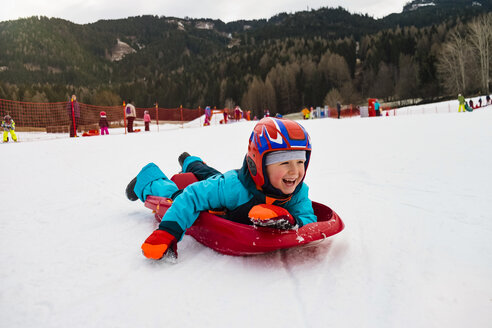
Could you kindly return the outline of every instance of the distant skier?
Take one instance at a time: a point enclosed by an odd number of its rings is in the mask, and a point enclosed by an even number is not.
[[[304,108],[303,108],[301,112],[304,120],[309,119],[310,112],[308,108],[306,107]]]
[[[100,113],[100,117],[99,124],[101,132],[101,135],[105,135],[103,134],[109,135],[109,131],[108,128],[109,126],[106,115],[106,112],[102,111]]]
[[[243,112],[241,108],[239,106],[235,106],[234,113],[234,117],[236,122],[241,120],[240,119],[242,118]]]
[[[7,142],[9,141],[8,137],[9,131],[14,142],[17,142],[17,137],[15,133],[15,124],[14,120],[9,116],[11,115],[5,115],[3,122],[2,120],[1,126],[4,130],[3,135],[3,142]]]
[[[153,163],[148,163],[128,185],[126,191],[127,197],[133,201],[140,199],[143,203],[149,195],[173,199],[172,205],[165,214],[158,228],[145,241],[142,246],[143,255],[152,259],[161,259],[170,248],[176,255],[178,241],[182,238],[187,228],[191,227],[201,212],[209,210],[220,210],[225,219],[249,225],[267,226],[282,229],[290,229],[317,221],[311,201],[308,197],[308,186],[303,182],[311,153],[311,145],[309,136],[303,127],[295,121],[272,118],[265,118],[257,123],[249,140],[248,150],[241,169],[229,171],[223,174],[203,162],[201,158],[184,153],[179,156],[178,161],[182,167],[182,172],[191,172],[200,180],[181,190]]]
[[[464,111],[463,112],[467,111],[465,109],[465,104],[466,102],[465,98],[461,95],[463,94],[459,94],[458,96],[459,106],[459,110],[458,112]]]
[[[209,126],[211,124],[211,120],[212,114],[211,108],[210,106],[206,106],[205,111],[205,117],[204,126]]]
[[[144,113],[144,115],[143,120],[144,118],[145,131],[150,131],[150,126],[151,118],[149,112],[146,110]]]
[[[127,124],[127,132],[129,133],[134,133],[133,124],[136,117],[136,111],[135,107],[132,103],[132,100],[128,100],[128,102],[125,109],[126,110]]]
[[[374,102],[374,107],[376,116],[381,116],[380,108],[380,104],[378,100],[376,98],[375,104]]]
[[[223,112],[223,124],[227,124],[228,122],[228,110],[226,107]]]

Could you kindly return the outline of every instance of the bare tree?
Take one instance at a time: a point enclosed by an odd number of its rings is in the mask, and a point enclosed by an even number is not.
[[[466,39],[460,32],[455,30],[449,34],[449,40],[443,45],[437,67],[442,82],[445,88],[451,93],[465,93],[467,86],[466,70],[469,56],[468,46]]]
[[[243,95],[242,104],[244,108],[252,110],[255,115],[261,115],[264,109],[275,110],[275,92],[273,86],[268,77],[264,83],[260,78],[255,76],[252,81],[249,85],[247,92]]]
[[[235,107],[235,103],[233,99],[229,98],[227,98],[224,103],[224,108],[231,109],[233,109]]]
[[[417,75],[417,67],[414,62],[412,57],[408,55],[400,54],[399,61],[399,69],[398,76],[395,88],[396,94],[399,99],[407,99],[414,98],[417,91],[418,78]]]
[[[340,101],[344,100],[342,101],[346,104],[355,104],[359,103],[363,101],[361,96],[360,95],[356,90],[352,82],[348,81],[344,83],[344,85],[340,88],[340,92],[341,98],[337,99]]]
[[[335,108],[337,103],[338,102],[344,103],[344,100],[338,90],[338,89],[331,89],[326,95],[324,99],[324,104],[329,106],[330,107]]]
[[[492,52],[492,13],[481,16],[472,21],[469,25],[469,30],[470,32],[469,37],[471,44],[476,51],[476,54],[479,60],[480,66],[481,91],[488,94],[489,92],[490,70],[490,64]]]
[[[345,58],[337,54],[334,54],[328,51],[321,57],[318,68],[324,75],[330,86],[334,86],[339,88],[347,82],[351,80],[350,76],[350,72]]]
[[[394,83],[396,72],[395,66],[386,63],[382,61],[379,66],[379,69],[375,80],[373,85],[371,89],[374,95],[380,98],[389,99],[394,93]]]
[[[301,68],[298,63],[289,63],[284,66],[279,64],[272,68],[267,75],[267,79],[273,87],[276,100],[275,104],[276,106],[276,112],[282,114],[294,112],[298,109],[294,106],[298,101],[298,93],[296,87],[296,77]]]

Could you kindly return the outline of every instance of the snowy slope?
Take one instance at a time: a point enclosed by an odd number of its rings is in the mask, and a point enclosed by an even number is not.
[[[211,165],[223,171],[239,167],[247,147],[247,141],[254,123],[244,122],[222,126],[177,128],[129,135],[110,132],[110,136],[71,139],[63,138],[0,145],[0,205],[0,327],[362,327],[489,327],[492,320],[492,131],[492,110],[490,106],[472,113],[436,114],[342,120],[324,119],[301,122],[311,134],[314,149],[306,180],[312,199],[331,206],[345,222],[346,230],[315,247],[287,250],[254,257],[234,257],[217,254],[186,235],[180,244],[178,264],[149,261],[141,255],[140,245],[156,226],[152,213],[139,202],[130,202],[123,196],[126,185],[146,163],[153,161],[170,175],[179,171],[177,157],[183,150],[201,156]],[[18,132],[20,140],[29,140],[29,135]]]

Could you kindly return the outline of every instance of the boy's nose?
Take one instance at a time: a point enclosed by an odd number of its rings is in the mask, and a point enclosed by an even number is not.
[[[288,169],[289,173],[293,173],[297,172],[297,166],[294,164],[290,163]]]

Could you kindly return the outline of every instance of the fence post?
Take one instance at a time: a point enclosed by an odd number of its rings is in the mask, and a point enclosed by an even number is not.
[[[126,104],[124,100],[123,104],[124,118],[124,128],[125,134],[127,134],[127,130],[126,115]]]
[[[158,108],[158,104],[156,101],[155,105],[156,113],[156,120],[158,132],[159,132],[159,117]]]
[[[198,112],[199,124],[200,128],[202,126],[201,119],[201,107],[199,104],[198,108]]]
[[[71,105],[72,115],[73,127],[74,135],[76,138],[77,134],[77,128],[75,122],[74,109],[74,105],[73,100],[74,102],[73,96],[71,99]]]

